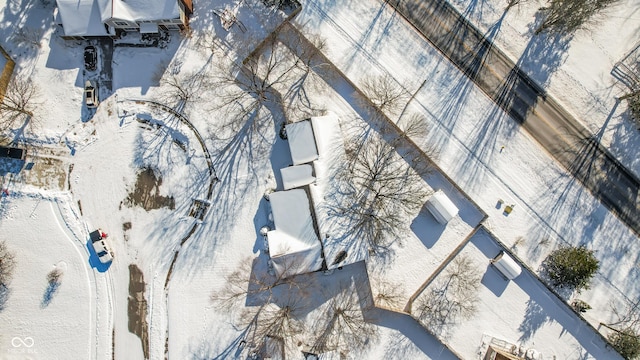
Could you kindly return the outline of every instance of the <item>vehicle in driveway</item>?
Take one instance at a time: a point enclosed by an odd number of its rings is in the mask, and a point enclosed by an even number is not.
[[[9,158],[21,160],[25,160],[26,156],[26,149],[17,148],[13,147],[8,147],[0,146],[0,158]]]
[[[95,71],[97,67],[97,51],[95,47],[93,46],[87,46],[84,50],[84,65],[86,70],[91,71]]]
[[[90,108],[96,108],[99,104],[97,96],[97,89],[96,84],[94,81],[88,80],[85,83],[85,91],[84,89],[85,97],[85,102],[87,107]]]
[[[103,264],[107,264],[113,260],[113,253],[109,248],[105,241],[107,236],[99,229],[90,233],[90,238],[93,248],[99,259]]]

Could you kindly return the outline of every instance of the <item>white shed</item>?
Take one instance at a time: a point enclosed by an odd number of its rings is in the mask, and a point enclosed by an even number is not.
[[[491,262],[496,269],[508,280],[512,280],[519,276],[522,270],[520,266],[507,254],[502,250],[496,257],[491,260]]]
[[[440,224],[446,224],[454,217],[458,214],[458,209],[448,197],[444,193],[442,190],[438,190],[437,192],[430,197],[426,204],[426,206],[429,211]]]

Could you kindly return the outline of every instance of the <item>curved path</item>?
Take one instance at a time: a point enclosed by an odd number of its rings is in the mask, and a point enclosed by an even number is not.
[[[563,108],[477,29],[446,0],[391,0],[387,2],[420,33],[460,69],[504,111],[524,128],[563,166],[593,194],[606,207],[636,233],[640,235],[640,211],[639,200],[640,180],[630,172],[599,143],[599,139]]]
[[[186,116],[176,111],[172,108],[163,104],[154,101],[138,99],[134,100],[130,99],[131,100],[122,100],[139,104],[146,104],[166,112],[174,116],[191,130],[200,144],[204,153],[208,168],[210,179],[206,199],[209,203],[212,199],[213,187],[218,180],[216,172],[213,166],[211,155],[205,143],[203,138],[197,129],[189,120]],[[168,270],[164,284],[165,297],[165,301],[168,301],[168,289],[174,267],[181,250],[186,242],[193,234],[201,223],[195,221],[189,230],[181,239],[179,243],[179,247],[175,251]],[[168,357],[168,334],[169,328],[167,324],[165,343],[165,358]]]

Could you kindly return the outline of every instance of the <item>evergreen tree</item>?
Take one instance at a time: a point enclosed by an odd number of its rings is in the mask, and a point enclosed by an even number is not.
[[[543,21],[535,31],[535,35],[543,32],[547,32],[559,34],[568,34],[572,33],[580,28],[597,13],[603,9],[616,2],[618,0],[550,0],[548,6],[540,9],[546,15]]]
[[[634,359],[638,359],[640,356],[640,337],[632,328],[628,328],[623,330],[614,332],[609,335],[608,338],[615,350],[624,358],[628,360]]]
[[[599,268],[599,261],[595,258],[593,250],[590,250],[583,246],[579,247],[566,246],[558,249],[551,253],[543,264],[544,270],[553,285],[562,288],[574,289],[579,291],[583,289],[588,289],[590,280]]]

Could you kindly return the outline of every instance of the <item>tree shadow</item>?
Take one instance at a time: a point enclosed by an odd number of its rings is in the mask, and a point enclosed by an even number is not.
[[[39,0],[9,0],[4,9],[4,23],[0,24],[0,33],[5,41],[3,46],[14,58],[19,56],[28,59],[36,58],[44,34],[51,26],[53,21],[51,14],[55,1],[44,2]],[[11,42],[11,47],[6,46]]]
[[[60,282],[56,281],[52,281],[50,282],[49,282],[47,287],[43,295],[43,298],[41,302],[41,308],[46,308],[51,302],[58,289],[61,284]]]
[[[408,314],[376,308],[372,311],[376,312],[374,324],[391,329],[393,329],[400,333],[400,336],[391,337],[392,340],[385,347],[385,358],[413,358],[398,356],[400,354],[423,354],[433,359],[459,359],[448,347],[444,345],[431,333],[422,326],[412,317]]]
[[[384,39],[388,37],[389,31],[396,22],[397,18],[397,12],[394,11],[387,15],[386,7],[388,6],[387,2],[381,2],[380,6],[369,24],[358,39],[353,39],[353,43],[355,44],[355,49],[349,57],[344,62],[347,66],[347,70],[357,63],[356,58],[361,52],[363,56],[369,56],[365,53],[377,53],[380,45]],[[371,39],[373,34],[380,34],[373,41],[369,42]],[[364,46],[367,46],[367,51],[362,51]]]
[[[8,284],[0,283],[0,312],[2,312],[6,307],[6,305],[11,293],[11,289],[6,285]]]
[[[487,266],[480,283],[490,290],[496,297],[500,297],[506,289],[509,283],[509,280],[506,280],[502,274],[493,266],[491,264],[487,265]]]
[[[524,317],[524,318],[518,328],[521,333],[521,335],[518,341],[525,342],[531,339],[535,334],[543,325],[551,320],[549,316],[545,311],[543,307],[538,304],[534,299],[528,299]]]
[[[19,174],[25,166],[26,162],[25,160],[6,158],[0,158],[0,176],[4,177],[10,174]]]
[[[418,214],[413,220],[409,226],[419,240],[429,249],[433,247],[436,243],[446,228],[446,225],[439,224],[428,210],[425,204]]]

